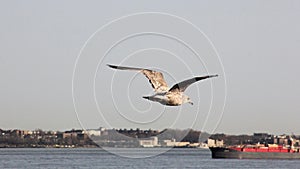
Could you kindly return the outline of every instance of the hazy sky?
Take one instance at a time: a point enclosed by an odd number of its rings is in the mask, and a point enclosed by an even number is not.
[[[173,128],[193,128],[210,132],[222,132],[235,134],[259,132],[282,133],[292,133],[300,134],[300,89],[299,68],[300,32],[300,1],[283,0],[279,1],[240,1],[192,1],[188,2],[170,1],[132,2],[112,1],[107,2],[95,1],[84,2],[80,1],[1,1],[0,6],[0,128],[5,129],[19,128],[26,129],[64,130],[74,128],[96,128],[101,126],[120,128],[150,128],[154,129]],[[164,72],[169,86],[196,75],[219,74],[217,78],[196,83],[187,89],[186,93],[195,102],[194,106],[187,104],[180,107],[167,107],[144,100],[142,96],[152,94],[152,88],[145,77],[135,72],[115,71],[106,67],[106,63],[153,68]]]

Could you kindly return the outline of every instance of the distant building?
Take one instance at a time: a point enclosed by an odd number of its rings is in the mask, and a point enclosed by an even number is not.
[[[24,130],[23,133],[24,131],[24,135],[32,135],[34,133],[32,131],[28,130]]]
[[[83,132],[89,136],[101,136],[101,132],[100,129],[89,129],[87,130],[86,130]]]
[[[63,139],[68,138],[76,138],[77,137],[77,133],[63,133]]]
[[[199,146],[203,144],[200,143],[191,143],[187,146],[192,147],[201,147]]]
[[[69,138],[67,137],[73,138],[77,138],[78,135],[84,134],[83,130],[72,130],[70,131],[65,131],[63,134],[63,138]]]
[[[195,143],[191,144],[190,142],[176,142],[176,139],[172,138],[174,139],[168,140],[163,140],[162,144],[161,142],[162,146],[169,147],[189,147],[187,146],[195,147],[199,146],[199,143]]]
[[[158,146],[158,137],[151,137],[147,138],[139,139],[139,145],[143,147],[153,147]]]
[[[176,139],[172,138],[174,139],[168,140],[163,140],[162,144],[161,142],[162,146],[170,147],[172,147],[176,146]]]
[[[190,142],[176,142],[175,146],[178,147],[185,147],[189,146]]]
[[[221,140],[208,139],[207,142],[208,147],[220,147],[224,146],[224,142],[225,141]]]
[[[267,133],[254,133],[253,136],[255,137],[259,137],[266,138],[270,135]]]

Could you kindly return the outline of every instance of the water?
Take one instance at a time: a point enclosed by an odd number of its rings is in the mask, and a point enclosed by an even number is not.
[[[212,159],[209,150],[195,149],[173,149],[157,156],[145,158],[127,158],[112,154],[104,150],[96,148],[94,149],[23,149],[4,149],[0,149],[0,169],[13,168],[26,168],[30,169],[39,168],[43,168],[47,169],[54,168],[82,168],[86,169],[93,168],[115,169],[120,168],[147,168],[151,169],[162,168],[281,168],[300,168],[300,160],[249,160],[227,159]],[[140,154],[149,153],[155,154],[160,149],[143,148],[145,149],[114,149],[122,155],[131,154],[134,152],[139,152]]]

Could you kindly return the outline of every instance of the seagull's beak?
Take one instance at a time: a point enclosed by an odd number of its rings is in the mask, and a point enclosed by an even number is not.
[[[187,102],[192,105],[193,105],[193,102],[191,101]]]

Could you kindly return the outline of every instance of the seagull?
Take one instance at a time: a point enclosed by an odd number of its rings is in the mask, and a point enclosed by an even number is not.
[[[203,80],[209,78],[216,77],[219,75],[210,75],[194,77],[190,79],[188,79],[174,85],[170,88],[168,86],[164,78],[162,73],[160,72],[148,69],[131,67],[117,66],[116,65],[106,64],[111,68],[121,70],[127,70],[138,71],[144,74],[147,78],[152,86],[154,90],[155,94],[151,96],[143,96],[143,98],[152,101],[161,103],[162,105],[173,106],[179,106],[185,103],[193,104],[192,100],[186,95],[184,93],[188,86],[198,81]]]

